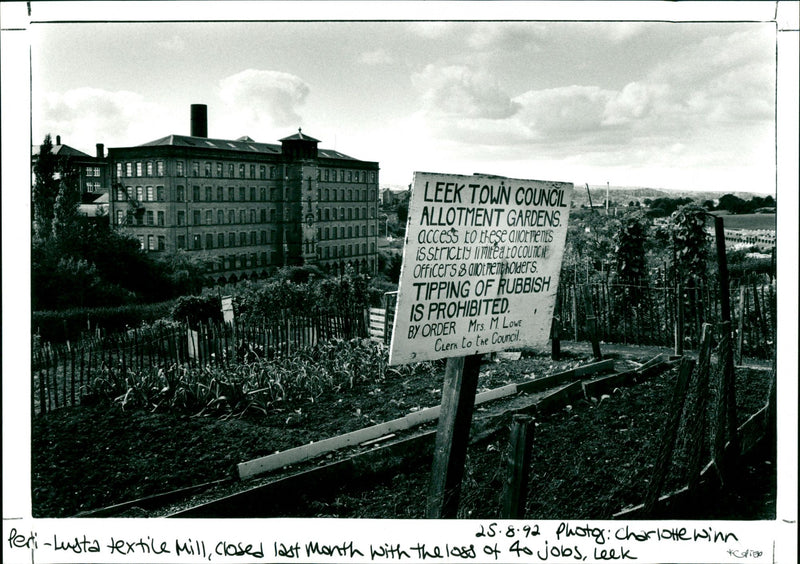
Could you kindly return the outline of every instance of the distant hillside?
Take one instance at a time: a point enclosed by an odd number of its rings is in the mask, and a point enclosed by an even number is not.
[[[611,202],[621,206],[627,206],[630,201],[641,201],[647,198],[651,199],[662,198],[690,198],[699,203],[709,200],[715,200],[726,194],[731,194],[748,201],[754,196],[766,197],[766,194],[753,192],[695,191],[644,187],[610,186],[608,191]],[[606,196],[606,185],[589,185],[592,202],[596,206],[604,203]],[[573,200],[578,206],[590,204],[585,184],[575,184],[573,195]],[[380,184],[381,190],[404,191],[408,189],[408,185],[390,184]]]
[[[754,196],[765,196],[765,194],[751,192],[697,191],[635,187],[611,186],[608,189],[609,199],[618,205],[626,205],[631,201],[640,201],[646,198],[652,199],[661,198],[688,198],[701,203],[707,200],[715,200],[726,194],[732,194],[742,199],[749,200]],[[605,202],[607,187],[602,185],[589,185],[592,203],[598,205]],[[585,185],[576,185],[573,194],[573,200],[578,205],[588,205],[589,201]]]

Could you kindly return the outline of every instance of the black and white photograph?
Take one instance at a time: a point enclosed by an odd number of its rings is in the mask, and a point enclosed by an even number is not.
[[[4,562],[607,562],[796,562],[797,424],[798,2],[37,2],[1,4],[3,50],[3,420]]]

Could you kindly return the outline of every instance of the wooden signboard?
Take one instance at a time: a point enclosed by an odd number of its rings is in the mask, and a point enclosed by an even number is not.
[[[513,179],[484,175],[464,176],[416,172],[414,176],[390,353],[390,365],[447,358],[426,514],[428,518],[456,518],[482,353],[523,346],[543,347],[548,340],[562,260],[573,187],[571,183]]]
[[[514,179],[482,175],[466,176],[416,172],[412,188],[397,305],[390,350],[390,365],[443,358],[467,356],[525,346],[542,348],[548,342],[565,241],[573,187],[572,183]]]
[[[234,312],[233,305],[232,296],[227,295],[221,297],[221,308],[223,316],[224,323],[228,324],[233,323],[234,319]]]

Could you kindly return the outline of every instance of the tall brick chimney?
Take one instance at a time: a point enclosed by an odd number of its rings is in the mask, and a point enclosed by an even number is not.
[[[104,158],[104,144],[100,143],[96,143],[96,156],[99,160],[100,159]]]
[[[191,136],[204,138],[208,136],[207,119],[207,105],[203,104],[191,104]]]

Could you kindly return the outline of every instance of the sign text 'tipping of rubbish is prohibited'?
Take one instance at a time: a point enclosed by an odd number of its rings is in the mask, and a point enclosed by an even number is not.
[[[548,341],[565,242],[573,185],[569,183],[518,179],[481,175],[467,176],[417,172],[414,176],[389,362],[393,365],[419,361],[484,353],[525,346],[542,348]]]

